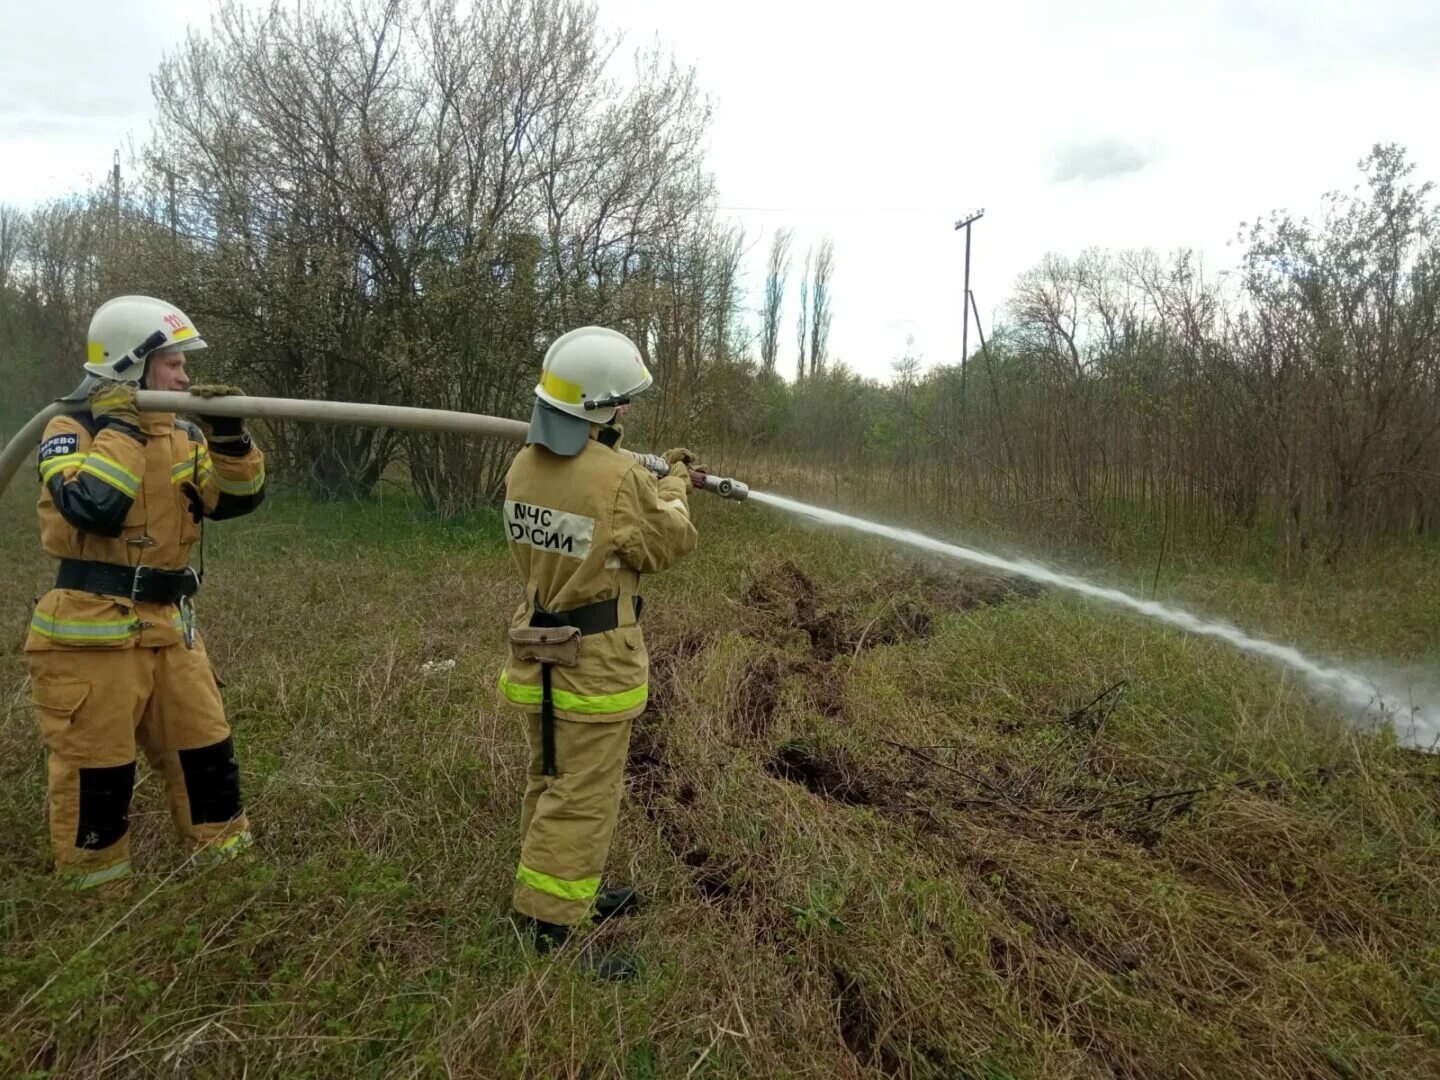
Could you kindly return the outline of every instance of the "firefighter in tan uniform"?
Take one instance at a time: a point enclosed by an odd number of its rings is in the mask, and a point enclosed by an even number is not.
[[[559,337],[546,353],[526,447],[518,454],[506,477],[505,528],[526,592],[512,619],[510,657],[500,679],[500,695],[525,713],[531,754],[521,820],[521,849],[512,906],[531,921],[540,951],[562,943],[577,924],[634,908],[635,894],[627,888],[601,892],[601,877],[616,821],[632,720],[644,710],[648,695],[648,659],[640,625],[639,576],[666,570],[694,548],[698,538],[688,512],[688,451],[668,452],[669,474],[658,481],[636,458],[620,451],[620,430],[610,424],[630,399],[653,382],[635,345],[624,334],[587,326]]]
[[[187,564],[206,517],[216,520],[248,513],[263,499],[264,461],[237,418],[209,418],[210,435],[171,414],[137,412],[136,389],[181,391],[189,387],[184,358],[205,344],[183,312],[156,299],[126,295],[103,304],[91,321],[86,365],[89,413],[57,417],[46,427],[39,454],[39,514],[44,552],[60,560],[56,586],[37,603],[26,643],[33,701],[49,752],[49,820],[57,869],[82,890],[117,882],[130,872],[128,824],[138,742],[164,781],[175,829],[200,861],[219,861],[239,853],[252,842],[240,798],[237,763],[216,680],[195,624],[191,599],[201,579]]]

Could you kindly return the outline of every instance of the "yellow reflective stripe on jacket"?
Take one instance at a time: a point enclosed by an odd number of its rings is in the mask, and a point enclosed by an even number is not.
[[[257,494],[264,486],[265,478],[263,466],[253,478],[245,480],[234,480],[221,475],[217,477],[217,486],[221,493],[240,496]]]
[[[41,480],[46,483],[58,472],[74,467],[78,467],[85,462],[87,455],[82,453],[74,453],[55,457],[42,461],[39,465]]]
[[[91,452],[86,458],[85,462],[80,467],[80,471],[92,474],[133,498],[137,496],[141,485],[141,478],[118,463],[103,455]]]
[[[534,890],[563,900],[576,901],[588,900],[594,898],[598,892],[601,881],[599,876],[574,880],[566,880],[534,870],[521,863],[517,869],[516,878],[518,882]]]
[[[172,469],[171,477],[172,483],[179,484],[191,478],[194,474],[194,466],[190,465],[183,468]],[[199,478],[202,483],[214,474],[213,467],[203,461],[200,467]]]
[[[139,632],[141,628],[140,620],[133,618],[118,620],[77,620],[57,621],[47,614],[37,611],[33,614],[30,626],[31,630],[53,640],[90,642],[123,640]]]
[[[132,865],[128,859],[119,864],[86,874],[76,876],[71,882],[71,887],[78,891],[92,888],[128,875],[131,871]]]
[[[648,682],[631,690],[605,695],[585,695],[557,688],[552,688],[552,700],[555,707],[566,711],[589,714],[605,714],[621,712],[645,703],[648,698]],[[541,686],[510,682],[507,673],[502,671],[499,681],[500,692],[511,702],[520,705],[538,705],[542,703],[543,691]]]
[[[179,483],[195,474],[197,461],[202,481],[213,469],[208,451],[202,447],[197,453],[186,459],[173,465],[171,471],[171,480],[175,483]]]

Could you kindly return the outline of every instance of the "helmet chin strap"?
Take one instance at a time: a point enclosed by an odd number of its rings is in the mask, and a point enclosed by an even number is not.
[[[161,348],[165,344],[167,337],[164,331],[157,330],[115,364],[114,372],[117,376],[136,364],[144,365],[150,354]]]

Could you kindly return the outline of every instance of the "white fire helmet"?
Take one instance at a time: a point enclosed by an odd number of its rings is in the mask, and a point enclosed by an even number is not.
[[[143,379],[149,357],[157,352],[168,349],[187,351],[202,349],[207,346],[187,316],[175,306],[148,296],[128,295],[111,299],[96,310],[89,326],[85,370],[92,375],[111,380],[138,383]]]
[[[556,409],[592,423],[608,424],[614,417],[617,406],[652,385],[653,379],[643,362],[638,347],[624,334],[600,326],[586,326],[567,332],[555,340],[545,355],[540,380],[535,389],[536,398]]]

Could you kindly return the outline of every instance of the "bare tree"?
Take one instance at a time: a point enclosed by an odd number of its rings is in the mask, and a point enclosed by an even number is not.
[[[187,177],[185,219],[205,253],[188,294],[197,317],[220,320],[255,379],[279,393],[422,404],[503,415],[522,411],[545,344],[575,323],[602,322],[633,334],[672,397],[693,380],[708,346],[728,337],[708,320],[713,305],[732,321],[734,277],[717,289],[725,264],[708,217],[715,193],[702,154],[709,111],[693,76],[656,49],[638,54],[631,83],[613,77],[614,40],[599,29],[594,8],[580,0],[331,0],[254,11],[239,0],[224,0],[209,36],[190,38],[153,80],[160,117],[156,162]],[[435,436],[338,429],[281,431],[321,493],[368,492],[391,460],[403,453],[425,501],[449,511],[494,493],[503,475],[506,448]]]
[[[811,271],[812,251],[807,250],[800,283],[799,313],[797,319],[797,343],[798,349],[796,383],[803,381],[807,374],[807,361],[810,275]]]
[[[833,309],[832,281],[834,269],[834,241],[827,236],[822,242],[815,260],[811,285],[810,350],[810,373],[813,377],[824,373],[828,356],[828,337],[831,325]]]
[[[722,361],[749,347],[736,341],[740,310],[744,299],[740,268],[745,247],[745,233],[742,228],[736,227],[721,231],[716,240],[711,261],[712,267],[705,303],[705,311],[710,323],[710,335],[712,342],[710,358],[715,361]]]
[[[0,291],[6,289],[10,282],[11,272],[19,255],[24,239],[25,218],[12,206],[0,204]]]
[[[1426,472],[1415,466],[1440,431],[1433,395],[1440,370],[1440,212],[1432,203],[1433,185],[1409,182],[1413,167],[1400,147],[1377,145],[1360,165],[1366,184],[1354,194],[1330,194],[1327,217],[1321,229],[1281,213],[1255,226],[1243,268],[1252,317],[1240,345],[1258,375],[1256,406],[1272,408],[1272,467],[1286,503],[1287,558],[1303,548],[1307,524],[1325,523],[1331,555],[1355,539],[1360,530],[1426,500]]]
[[[761,312],[761,336],[760,345],[763,370],[767,373],[775,372],[778,349],[784,297],[787,288],[790,263],[790,248],[793,237],[792,231],[784,227],[777,229],[773,237],[768,259],[763,305]]]

